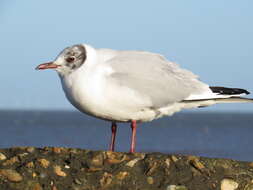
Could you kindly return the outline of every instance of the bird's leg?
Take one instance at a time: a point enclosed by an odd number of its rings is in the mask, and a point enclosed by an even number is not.
[[[130,153],[134,153],[135,151],[136,137],[136,130],[137,124],[136,120],[132,120],[131,123],[132,134],[131,141]]]
[[[117,126],[115,122],[112,122],[111,129],[111,133],[112,133],[111,137],[111,141],[109,150],[112,151],[114,151],[115,143],[116,134],[117,130]]]

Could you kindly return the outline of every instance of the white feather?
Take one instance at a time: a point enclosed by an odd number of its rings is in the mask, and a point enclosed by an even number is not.
[[[191,72],[181,68],[176,64],[168,61],[160,55],[148,52],[132,51],[119,51],[107,49],[95,49],[89,45],[84,45],[87,53],[87,58],[85,62],[81,67],[70,73],[66,73],[58,69],[64,91],[69,101],[77,108],[81,111],[88,114],[102,119],[125,122],[132,120],[143,121],[149,121],[166,115],[170,115],[183,109],[187,109],[202,106],[208,106],[217,103],[215,99],[219,98],[223,99],[231,97],[231,95],[219,95],[212,92],[208,85],[198,80],[197,76]],[[61,55],[55,61],[61,64],[63,54]],[[213,99],[215,100],[205,100],[207,99]]]

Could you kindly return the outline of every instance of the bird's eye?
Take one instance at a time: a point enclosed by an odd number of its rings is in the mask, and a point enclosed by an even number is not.
[[[71,57],[67,57],[66,60],[68,63],[73,63],[71,62],[75,61],[75,57],[73,56],[69,56]]]

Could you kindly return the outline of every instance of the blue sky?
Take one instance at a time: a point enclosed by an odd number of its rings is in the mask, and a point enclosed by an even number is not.
[[[0,79],[2,83],[1,88],[0,109],[74,109],[65,98],[58,77],[54,71],[45,71],[41,72],[33,70],[36,65],[52,60],[64,47],[78,43],[87,43],[95,47],[102,47],[118,49],[136,49],[156,52],[164,55],[170,60],[175,62],[199,75],[201,80],[212,85],[245,88],[253,92],[253,78],[252,74],[253,66],[253,1],[245,0],[240,1],[234,0],[228,1],[223,0],[203,1],[197,0],[181,1],[159,0],[153,1],[135,0],[121,1],[111,0],[103,1],[95,0],[91,1],[79,0],[70,1],[64,0],[46,0],[40,1],[28,0],[18,1],[0,0],[0,50],[1,60]],[[253,111],[252,104],[232,104],[230,105],[217,105],[205,110],[228,110]]]

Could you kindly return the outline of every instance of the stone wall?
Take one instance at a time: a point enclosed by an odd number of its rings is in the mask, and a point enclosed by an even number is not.
[[[253,190],[253,163],[247,162],[241,162],[224,159],[214,159],[191,156],[168,155],[157,153],[137,153],[133,154],[104,151],[95,151],[67,148],[48,148],[20,147],[18,148],[0,149],[0,190],[103,190],[155,190],[159,189],[166,190],[207,190],[211,189],[232,190]]]

